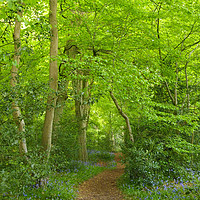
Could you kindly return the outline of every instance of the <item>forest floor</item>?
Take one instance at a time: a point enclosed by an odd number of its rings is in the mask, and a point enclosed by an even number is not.
[[[122,200],[124,199],[122,194],[119,190],[117,186],[117,180],[124,172],[124,167],[120,162],[120,158],[121,154],[119,153],[115,153],[115,160],[117,164],[116,168],[114,169],[110,169],[106,170],[94,177],[86,181],[82,184],[80,185],[79,190],[78,200]]]

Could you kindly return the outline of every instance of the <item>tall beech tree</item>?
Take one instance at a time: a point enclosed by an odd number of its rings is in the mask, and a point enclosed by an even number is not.
[[[75,111],[77,122],[78,131],[77,136],[78,134],[79,154],[79,159],[83,161],[87,161],[88,159],[86,139],[87,137],[87,129],[89,118],[90,107],[89,103],[90,91],[89,81],[88,79],[89,71],[86,66],[81,66],[82,62],[82,60],[79,61],[80,58],[77,58],[77,54],[80,54],[79,50],[77,46],[73,40],[68,40],[64,49],[64,54],[68,57],[69,63],[68,62],[69,68],[65,66],[65,62],[60,64],[59,70],[60,76],[62,80],[61,80],[65,85],[63,90],[65,94],[61,95],[58,96],[58,99],[57,106],[55,115],[56,117],[54,122],[58,124],[61,118],[63,112],[64,106],[66,100],[68,83],[69,83],[67,75],[71,73],[74,78],[72,78],[72,85],[74,93]],[[77,66],[73,66],[73,62],[77,64]],[[94,81],[91,81],[91,85],[92,83]]]
[[[54,116],[54,112],[56,104],[56,97],[58,78],[58,67],[57,63],[58,49],[58,37],[57,20],[57,16],[56,18],[57,12],[57,0],[50,0],[49,3],[50,8],[49,13],[49,18],[51,27],[51,31],[50,40],[51,40],[50,47],[50,55],[49,76],[49,82],[50,90],[51,90],[47,100],[47,105],[45,118],[43,131],[42,138],[42,145],[45,152],[46,150],[48,155],[50,154],[52,137],[53,122]]]
[[[65,65],[67,65],[66,60],[64,60],[60,63],[59,68],[59,75],[58,92],[58,96],[56,104],[55,114],[53,128],[55,136],[55,138],[57,138],[56,134],[59,127],[60,122],[62,119],[62,117],[68,96],[67,92],[68,90],[68,86],[70,81],[68,80],[69,78],[69,74],[74,70],[70,69],[72,68],[70,61],[71,59],[72,63],[74,59],[75,60],[78,50],[77,46],[72,43],[75,43],[71,40],[68,40],[64,48],[64,53],[63,51],[64,56],[67,56],[69,62],[68,64],[70,65],[69,68]]]
[[[90,90],[89,81],[87,78],[87,73],[89,72],[82,70],[78,70],[77,73],[78,78],[74,82],[75,100],[75,109],[78,126],[78,133],[79,153],[79,159],[83,161],[87,161],[88,160],[87,147],[87,141],[86,143],[87,137],[87,130],[89,118],[90,108],[89,102],[90,94]]]
[[[11,80],[10,82],[13,89],[13,92],[15,92],[17,83],[18,73],[19,63],[20,65],[21,43],[20,35],[21,29],[21,22],[18,20],[21,20],[23,11],[22,10],[21,4],[19,2],[19,5],[16,19],[15,20],[15,24],[13,36],[14,44],[14,54],[13,63],[11,71]],[[12,103],[13,115],[13,117],[18,128],[18,130],[20,135],[19,150],[21,154],[23,153],[27,153],[27,147],[25,135],[25,123],[23,118],[21,112],[20,108],[17,102],[17,97],[14,97],[14,99]]]

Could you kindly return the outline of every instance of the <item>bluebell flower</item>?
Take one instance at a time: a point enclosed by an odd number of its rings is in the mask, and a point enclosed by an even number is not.
[[[23,193],[23,196],[27,196],[27,194]]]

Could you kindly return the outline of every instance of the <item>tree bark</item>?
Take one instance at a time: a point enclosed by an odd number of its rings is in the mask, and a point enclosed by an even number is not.
[[[174,104],[177,108],[178,104],[178,97],[177,92],[178,88],[177,90],[178,86],[178,65],[176,62],[176,80],[175,85],[174,96],[174,100],[175,100]]]
[[[57,12],[57,0],[50,0],[49,3],[50,7],[49,16],[51,28],[51,33],[50,40],[51,38],[50,51],[50,55],[49,76],[49,82],[50,90],[51,90],[47,100],[47,105],[45,118],[42,137],[42,142],[43,150],[47,152],[47,156],[49,157],[51,148],[52,133],[53,125],[54,113],[56,102],[57,83],[58,81],[58,68],[57,64],[58,46],[58,37],[57,20],[56,16]]]
[[[75,104],[76,115],[78,126],[78,133],[79,153],[79,159],[84,162],[88,160],[87,145],[86,136],[89,118],[90,106],[88,102],[90,94],[89,90],[89,86],[88,81],[83,78],[77,78],[79,79],[74,81],[75,97],[76,95]],[[80,71],[77,71],[78,75],[83,76],[84,76],[84,73]]]
[[[109,129],[109,138],[112,143],[111,145],[111,149],[114,150],[115,144],[115,137],[112,126],[112,113],[110,110],[109,121],[110,126]]]
[[[190,99],[189,90],[188,81],[187,68],[187,64],[185,67],[185,71],[186,85],[186,89],[187,103],[187,109],[189,112],[190,106]]]
[[[79,154],[79,159],[84,162],[88,161],[87,144],[86,140],[87,134],[87,130],[89,118],[90,107],[88,103],[88,102],[90,95],[90,88],[88,78],[87,80],[86,75],[88,75],[88,71],[83,69],[83,70],[76,69],[72,72],[77,76],[75,80],[72,81],[73,88],[75,97],[75,109],[77,122],[78,128],[78,134]],[[77,54],[80,53],[78,48],[73,40],[69,40],[66,45],[64,52],[65,53],[67,54],[69,58],[74,59],[75,59]]]
[[[60,126],[60,122],[64,111],[65,103],[68,97],[67,93],[68,85],[69,81],[63,79],[62,81],[61,79],[61,86],[58,85],[58,95],[55,111],[53,125],[53,136],[55,144],[56,142],[56,141],[58,137],[58,130]]]
[[[55,135],[59,126],[59,123],[61,119],[64,109],[65,103],[68,97],[67,92],[68,88],[69,80],[67,80],[66,70],[64,66],[62,70],[62,67],[64,63],[61,63],[59,67],[59,74],[61,81],[60,80],[60,85],[58,85],[58,97],[56,106],[55,111],[55,115],[53,125],[53,131],[54,133]],[[64,52],[69,58],[74,59],[75,59],[78,52],[78,49],[75,44],[74,46],[74,41],[72,40],[68,40],[65,47]],[[56,138],[56,134],[55,136],[54,134],[54,138]]]
[[[129,119],[127,115],[123,112],[121,107],[119,105],[117,100],[112,92],[113,91],[110,91],[110,95],[118,110],[122,117],[125,119],[128,131],[129,136],[131,141],[134,142],[134,137],[133,139],[132,131]]]
[[[167,89],[169,96],[173,104],[174,105],[175,105],[175,101],[174,97],[173,97],[171,92],[169,88],[169,86],[167,82],[168,81],[165,81],[165,85]]]
[[[17,83],[18,69],[18,68],[20,61],[21,40],[20,38],[21,26],[21,22],[16,19],[15,22],[15,26],[13,35],[14,45],[14,56],[13,60],[14,62],[12,66],[11,73],[11,81],[10,83],[13,88],[14,92],[15,91],[15,87]],[[18,130],[20,134],[21,135],[25,135],[25,125],[24,119],[22,117],[20,108],[17,104],[15,99],[12,103],[13,115],[14,120],[18,128]],[[27,153],[27,149],[26,140],[25,136],[23,136],[20,138],[19,145],[19,150],[21,154],[26,153]],[[22,16],[22,11],[18,11],[17,15],[18,14],[21,19]]]

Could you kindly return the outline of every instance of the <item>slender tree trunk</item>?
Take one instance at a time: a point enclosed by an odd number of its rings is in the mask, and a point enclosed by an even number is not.
[[[167,89],[167,91],[171,100],[174,105],[175,105],[175,100],[169,88],[169,86],[167,82],[168,81],[165,81],[165,85]]]
[[[57,64],[58,46],[58,39],[57,20],[56,16],[57,12],[57,0],[51,0],[49,1],[50,9],[49,14],[51,29],[51,33],[50,56],[49,77],[49,83],[51,91],[48,97],[47,101],[47,105],[45,118],[42,137],[42,142],[43,150],[47,152],[47,156],[49,157],[51,148],[52,132],[53,125],[54,113],[56,102],[57,83],[58,79],[58,68]]]
[[[188,80],[187,69],[187,65],[186,63],[185,69],[185,73],[186,85],[186,89],[187,103],[187,108],[189,112],[190,104],[190,100],[189,91]]]
[[[110,128],[109,126],[109,131],[110,141],[112,142],[111,147],[114,151],[115,143],[115,137],[112,126],[112,113],[110,110],[109,120]]]
[[[174,98],[174,103],[177,108],[178,105],[178,97],[177,93],[178,81],[178,65],[176,62],[176,80],[175,85]]]
[[[11,86],[12,86],[14,91],[15,91],[15,87],[17,83],[18,69],[18,68],[20,61],[20,55],[21,43],[20,36],[21,26],[21,22],[19,22],[16,18],[15,22],[15,26],[13,35],[14,43],[14,64],[12,65],[11,74]],[[18,126],[18,130],[20,134],[20,135],[24,135],[20,138],[19,147],[20,154],[27,153],[27,148],[25,134],[25,124],[24,119],[22,119],[20,108],[17,104],[15,100],[12,102],[13,116],[13,117],[17,126]],[[18,14],[21,19],[22,16],[22,11],[18,11],[17,15]]]
[[[113,91],[110,91],[110,95],[118,110],[122,117],[125,119],[126,123],[129,136],[130,139],[133,143],[134,141],[134,137],[133,139],[132,131],[129,119],[127,115],[123,112],[121,107],[119,105],[117,100],[112,92]]]

